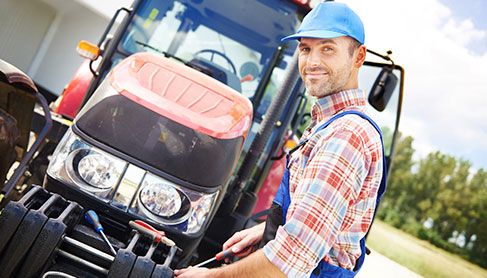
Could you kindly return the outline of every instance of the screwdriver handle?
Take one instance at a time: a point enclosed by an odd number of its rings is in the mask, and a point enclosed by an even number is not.
[[[139,220],[134,220],[136,221],[130,221],[129,224],[132,228],[137,230],[142,233],[149,235],[153,240],[153,241],[160,242],[170,247],[174,246],[175,242],[166,237],[164,232],[156,229],[143,221]]]
[[[156,230],[151,226],[143,222],[137,221],[130,221],[129,224],[130,226],[140,232],[150,236],[151,237],[153,241],[160,242],[161,239],[164,234],[163,232],[160,232]]]
[[[224,250],[215,255],[216,261],[217,259],[219,261],[227,258],[231,258],[234,254],[231,250],[232,249],[226,249],[228,250]]]
[[[85,218],[94,228],[97,233],[99,233],[103,231],[104,230],[99,220],[99,218],[95,211],[91,210],[90,210],[85,213]]]

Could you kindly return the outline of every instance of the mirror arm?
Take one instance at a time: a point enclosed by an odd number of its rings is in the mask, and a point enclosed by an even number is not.
[[[388,50],[386,55],[383,55],[379,53],[369,49],[367,49],[367,53],[368,52],[381,58],[387,61],[390,61],[393,67],[395,64],[391,57],[389,56],[393,53],[392,52],[391,50]]]

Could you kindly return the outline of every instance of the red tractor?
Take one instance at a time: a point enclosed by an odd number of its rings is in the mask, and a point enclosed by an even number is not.
[[[85,277],[169,277],[171,270],[204,260],[221,251],[221,244],[235,232],[260,220],[252,216],[253,212],[267,206],[279,183],[283,149],[299,134],[309,112],[309,104],[293,55],[297,43],[283,44],[279,39],[294,32],[302,17],[310,8],[307,1],[255,0],[244,1],[186,0],[154,1],[134,1],[132,8],[119,10],[97,46],[81,43],[79,50],[92,59],[65,91],[56,111],[73,120],[72,124],[54,113],[54,131],[29,167],[34,174],[39,161],[49,161],[42,187],[36,186],[24,191],[20,200],[13,197],[20,187],[19,178],[12,178],[2,187],[5,198],[0,219],[0,276],[34,277],[42,273],[56,272]],[[361,79],[361,87],[369,89],[370,113],[384,129],[387,161],[391,162],[401,109],[403,70],[386,56],[371,52],[384,62],[366,62]],[[96,211],[106,239],[91,227],[93,221],[82,217],[88,210]],[[113,21],[123,12],[128,13],[119,26],[112,31]],[[106,242],[113,246],[114,253]]]

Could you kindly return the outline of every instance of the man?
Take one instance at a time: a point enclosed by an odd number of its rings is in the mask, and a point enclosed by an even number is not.
[[[315,7],[304,19],[297,33],[282,40],[299,39],[299,71],[309,94],[318,98],[312,109],[312,122],[301,138],[301,143],[288,158],[287,170],[275,199],[272,212],[265,223],[237,233],[224,243],[223,248],[231,250],[243,259],[229,265],[214,269],[190,268],[175,271],[176,277],[353,277],[362,264],[364,255],[364,237],[370,226],[378,199],[378,191],[383,192],[385,183],[382,177],[384,164],[381,137],[375,124],[363,114],[366,104],[365,93],[358,89],[358,72],[365,60],[364,31],[360,18],[346,5],[334,2],[324,2]],[[248,255],[250,249],[261,241],[265,243],[264,247]]]

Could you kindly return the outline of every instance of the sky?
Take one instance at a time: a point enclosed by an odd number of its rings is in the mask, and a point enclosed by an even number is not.
[[[384,53],[390,48],[393,52],[393,60],[405,68],[405,92],[400,129],[402,133],[413,137],[417,160],[430,152],[437,150],[456,157],[471,161],[474,169],[487,168],[487,15],[487,0],[414,0],[400,1],[378,0],[345,0],[344,2],[354,9],[364,22],[366,33],[366,45],[371,49]]]
[[[369,48],[382,53],[392,49],[394,61],[405,68],[405,92],[400,129],[403,134],[413,136],[417,159],[424,157],[430,152],[438,150],[453,156],[471,161],[474,169],[482,168],[487,169],[487,15],[487,0],[411,0],[401,1],[379,0],[342,0],[355,10],[363,20],[366,31],[366,44]],[[118,0],[106,0],[106,6],[95,0],[81,0],[107,14],[113,14],[112,8],[118,6]],[[131,0],[122,0],[127,7]]]

